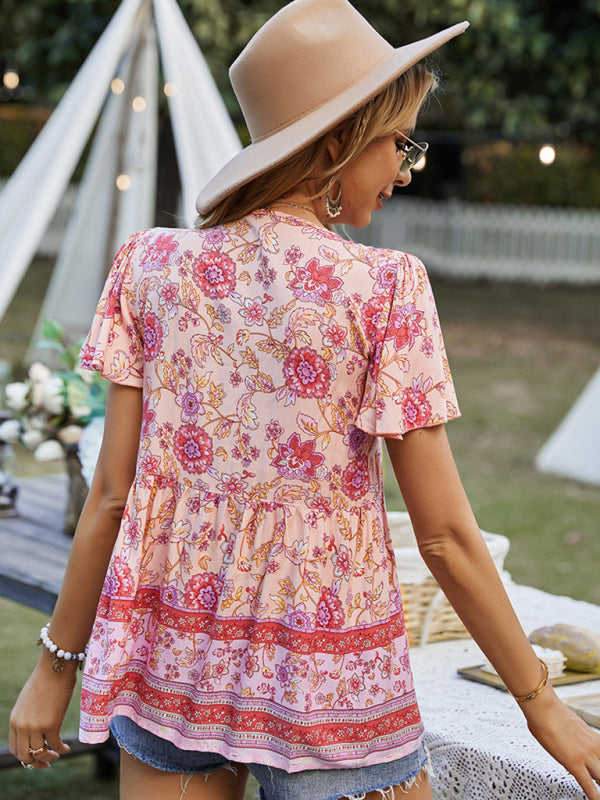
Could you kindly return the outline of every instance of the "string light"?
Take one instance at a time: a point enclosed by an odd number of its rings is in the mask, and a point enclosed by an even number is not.
[[[116,95],[120,95],[124,92],[125,88],[125,82],[120,78],[115,78],[111,81],[110,88],[112,93]]]
[[[542,164],[547,165],[551,165],[555,160],[556,156],[556,152],[554,147],[550,144],[546,144],[541,147],[539,151],[539,159]]]
[[[164,83],[163,91],[166,97],[173,97],[178,93],[178,89],[176,85],[170,82]]]
[[[116,179],[116,186],[119,191],[127,191],[131,185],[131,181],[130,177],[126,174],[122,173],[123,174],[118,175]]]
[[[3,83],[5,87],[11,91],[15,89],[19,86],[20,80],[19,76],[17,72],[13,70],[7,70],[3,76]]]
[[[141,96],[136,96],[132,102],[132,106],[133,110],[137,113],[141,113],[145,110],[147,106],[147,102],[145,98]]]

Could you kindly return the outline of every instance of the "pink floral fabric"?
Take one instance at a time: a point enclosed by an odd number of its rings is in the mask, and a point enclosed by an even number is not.
[[[231,759],[272,765],[288,770],[366,765],[400,757],[417,748],[423,729],[414,693],[401,600],[384,508],[380,436],[400,437],[414,428],[442,423],[459,414],[429,283],[422,262],[407,254],[358,245],[296,218],[265,209],[231,224],[204,231],[154,230],[134,234],[117,255],[82,354],[82,365],[118,382],[142,388],[144,407],[137,471],[98,609],[83,681],[81,739],[90,743],[105,740],[112,715],[123,714],[182,748],[218,752]]]

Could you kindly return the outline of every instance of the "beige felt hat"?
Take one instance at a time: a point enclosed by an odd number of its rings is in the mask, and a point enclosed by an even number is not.
[[[396,48],[387,43],[347,0],[293,0],[265,23],[253,37],[230,68],[230,78],[253,142],[229,161],[200,192],[196,204],[199,215],[205,216],[229,193],[292,155],[343,120],[382,90],[411,66],[468,27],[469,22],[461,22],[424,39]]]

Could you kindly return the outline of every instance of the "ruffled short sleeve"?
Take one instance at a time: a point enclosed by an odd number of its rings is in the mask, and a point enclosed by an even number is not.
[[[136,286],[135,273],[136,253],[139,235],[135,234],[119,250],[107,279],[92,322],[91,328],[80,352],[81,368],[99,371],[104,377],[114,382],[137,387],[143,386],[143,368],[144,364],[143,341],[137,320],[136,305]]]
[[[392,292],[386,296],[373,295],[367,302],[361,318],[366,321],[365,336],[371,343],[368,372],[356,423],[357,427],[372,435],[400,438],[410,430],[440,424],[460,415],[430,283],[424,266],[418,258],[398,252],[388,251],[388,266],[395,261],[396,276]]]

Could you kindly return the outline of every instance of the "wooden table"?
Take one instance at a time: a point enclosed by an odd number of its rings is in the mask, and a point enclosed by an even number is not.
[[[425,740],[430,750],[435,774],[432,779],[433,793],[436,800],[573,800],[584,800],[583,794],[574,779],[540,747],[528,731],[525,719],[518,705],[506,692],[464,679],[456,673],[459,668],[477,666],[483,662],[483,656],[472,640],[465,639],[429,644],[411,649],[411,660],[419,703],[425,726]],[[507,592],[525,630],[528,634],[540,626],[561,622],[600,631],[600,607],[507,582]],[[600,692],[600,677],[596,680],[557,687],[557,694],[565,701]]]
[[[48,614],[52,613],[61,583],[72,540],[62,533],[67,487],[67,480],[64,474],[47,477],[22,479],[17,481],[19,492],[16,505],[18,516],[0,519],[0,595]]]
[[[65,474],[38,478],[16,479],[19,490],[16,505],[18,516],[0,518],[0,596],[49,614],[53,611],[62,580],[72,540],[63,533],[67,491],[67,478]],[[68,757],[94,751],[96,758],[96,776],[103,778],[114,778],[118,754],[113,741],[100,745],[81,744],[75,736],[67,736],[64,740],[72,747]],[[20,765],[6,749],[0,751],[0,769]]]

